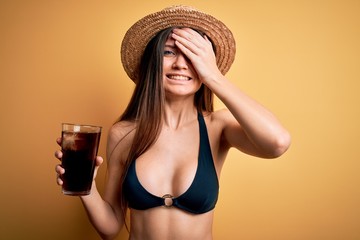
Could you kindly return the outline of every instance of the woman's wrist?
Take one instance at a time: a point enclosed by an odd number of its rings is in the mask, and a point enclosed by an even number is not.
[[[87,195],[83,195],[79,197],[82,199],[87,198],[92,196],[93,195],[98,191],[97,188],[96,184],[95,179],[92,181],[91,190],[90,188],[90,193]]]

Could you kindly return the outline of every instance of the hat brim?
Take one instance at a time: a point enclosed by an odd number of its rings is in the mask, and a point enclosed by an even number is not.
[[[232,32],[222,22],[210,15],[199,11],[193,8],[184,6],[174,6],[148,15],[136,22],[126,33],[122,42],[121,51],[121,58],[123,66],[126,72],[131,79],[136,82],[138,77],[139,66],[142,55],[149,41],[159,32],[164,29],[171,27],[187,27],[199,30],[208,36],[215,46],[215,52],[217,65],[222,74],[226,74],[234,61],[236,49],[235,42]]]

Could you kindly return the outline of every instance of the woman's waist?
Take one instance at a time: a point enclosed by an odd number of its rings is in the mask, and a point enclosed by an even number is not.
[[[183,211],[174,207],[167,208],[167,207],[163,206],[145,210],[138,210],[130,209],[130,216],[131,220],[130,229],[130,240],[140,240],[145,239],[150,240],[154,239],[159,240],[168,240],[185,239],[190,240],[194,239],[208,240],[212,240],[213,211],[202,214],[194,214]]]

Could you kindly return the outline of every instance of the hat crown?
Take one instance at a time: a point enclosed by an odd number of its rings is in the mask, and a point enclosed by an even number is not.
[[[190,6],[182,5],[172,5],[174,6],[167,7],[162,10],[167,11],[173,11],[182,10],[193,11],[197,11],[196,9]]]

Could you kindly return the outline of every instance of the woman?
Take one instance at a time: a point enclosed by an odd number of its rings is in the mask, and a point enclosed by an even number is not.
[[[147,16],[135,23],[126,34],[122,44],[122,61],[126,72],[136,85],[132,98],[125,112],[109,131],[107,150],[108,169],[104,197],[97,190],[94,176],[91,194],[80,197],[92,223],[103,239],[113,239],[125,224],[125,214],[130,207],[130,239],[195,239],[208,240],[212,239],[212,226],[214,210],[218,195],[220,173],[229,149],[233,147],[248,154],[264,158],[274,158],[283,154],[290,145],[290,135],[270,112],[234,86],[224,75],[229,69],[235,57],[235,44],[232,34],[223,23],[209,15],[186,6],[175,6]],[[213,111],[213,93],[226,105],[227,109],[217,111]],[[62,185],[61,175],[66,171],[57,164],[58,184]],[[97,169],[104,159],[97,156]],[[62,155],[61,151],[56,151],[56,157],[61,159]]]

